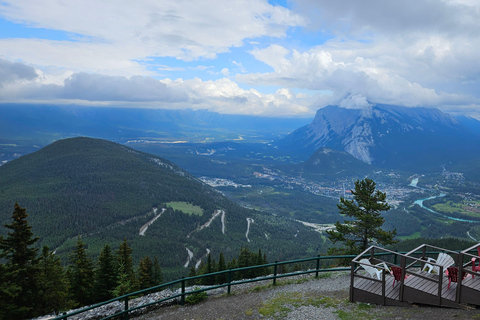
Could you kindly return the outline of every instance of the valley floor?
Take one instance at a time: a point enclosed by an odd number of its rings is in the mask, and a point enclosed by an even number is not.
[[[426,319],[480,319],[480,310],[465,310],[425,307],[414,305],[410,307],[387,307],[358,303],[348,303],[348,294],[350,277],[348,273],[341,273],[333,273],[327,277],[317,279],[300,277],[295,280],[287,280],[279,283],[274,287],[267,283],[253,283],[232,287],[232,295],[209,296],[207,300],[196,305],[174,306],[164,307],[138,317],[132,318],[136,320],[191,319],[199,320],[214,319],[294,319],[298,320],[307,319]]]

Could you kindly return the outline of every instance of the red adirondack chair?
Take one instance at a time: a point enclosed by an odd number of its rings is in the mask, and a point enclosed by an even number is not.
[[[402,269],[401,267],[395,266],[391,266],[392,273],[394,278],[392,286],[393,288],[395,284],[395,281],[401,281]]]
[[[451,282],[457,282],[458,284],[458,275],[459,271],[457,267],[449,267],[448,269],[447,267],[448,273],[449,283],[447,289],[447,290],[450,288]],[[462,281],[466,276],[468,274],[464,273],[462,275]]]
[[[477,258],[473,258],[471,259],[472,263],[472,271],[476,272],[479,271],[480,271],[480,263],[477,267],[476,264],[476,262]],[[478,256],[480,256],[480,245],[478,248],[477,246]],[[472,275],[472,279],[473,279],[475,275],[473,273]]]

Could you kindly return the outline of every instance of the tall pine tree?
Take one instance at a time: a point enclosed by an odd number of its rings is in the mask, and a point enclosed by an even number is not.
[[[117,286],[114,291],[114,296],[120,296],[133,291],[137,288],[137,283],[134,272],[133,267],[132,250],[128,244],[127,240],[125,237],[117,252],[118,272],[118,279]]]
[[[72,307],[71,301],[68,298],[69,284],[64,270],[61,264],[60,258],[56,257],[54,253],[50,251],[48,247],[44,245],[39,265],[40,267],[39,282],[39,294],[37,298],[39,302],[38,311],[39,314],[48,314],[55,311],[57,313],[62,310],[66,310]]]
[[[97,267],[95,271],[95,297],[97,301],[105,301],[110,299],[114,297],[113,290],[117,287],[118,281],[118,264],[112,252],[111,248],[109,244],[105,244],[98,258]]]
[[[337,206],[341,214],[350,218],[341,223],[337,222],[335,225],[335,229],[327,231],[328,237],[333,243],[342,242],[344,246],[339,252],[348,254],[357,254],[365,250],[373,243],[380,245],[386,245],[395,243],[396,230],[390,231],[384,231],[381,227],[385,220],[381,215],[383,211],[388,211],[390,207],[386,201],[386,194],[376,189],[376,183],[372,180],[367,178],[363,180],[355,182],[355,189],[351,191],[353,195],[353,200],[347,200],[342,197],[339,204]],[[328,253],[335,254],[340,250],[330,249]]]
[[[145,257],[141,259],[139,263],[138,274],[138,280],[140,287],[140,289],[145,289],[153,286],[153,264],[151,260],[148,256],[145,256]]]
[[[80,237],[78,237],[77,244],[70,256],[70,265],[68,270],[68,274],[70,282],[70,293],[74,300],[81,306],[89,304],[94,301],[94,269],[92,260],[86,255],[86,245],[82,241]]]
[[[155,285],[159,285],[164,282],[163,281],[162,269],[161,268],[157,257],[155,256],[153,264],[153,284]]]
[[[32,228],[28,223],[26,209],[20,207],[16,202],[12,216],[13,223],[3,225],[12,231],[5,237],[0,237],[0,259],[4,259],[6,262],[0,269],[0,280],[5,281],[1,284],[0,297],[2,298],[0,314],[9,319],[22,319],[31,317],[35,314],[38,289],[38,273],[39,271],[37,253],[37,249],[32,247],[38,239],[33,236]]]
[[[223,252],[221,252],[219,256],[219,260],[217,270],[218,272],[225,271],[227,268]],[[222,273],[224,274],[218,274],[216,277],[216,282],[220,284],[226,283],[228,278],[227,273]]]

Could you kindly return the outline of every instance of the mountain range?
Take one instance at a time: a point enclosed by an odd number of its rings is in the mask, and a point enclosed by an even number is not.
[[[126,237],[131,243],[136,260],[145,255],[158,256],[168,277],[169,272],[179,273],[197,263],[210,251],[216,258],[221,251],[230,259],[237,254],[241,246],[248,246],[255,250],[260,248],[270,257],[281,259],[298,257],[317,248],[323,243],[319,234],[311,231],[299,223],[241,207],[216,190],[202,182],[175,164],[161,157],[141,152],[119,144],[105,140],[80,137],[60,140],[37,151],[9,162],[0,167],[0,221],[5,224],[9,221],[15,202],[26,208],[35,236],[40,237],[39,245],[47,245],[65,260],[79,235],[88,244],[90,255],[96,255],[107,241],[114,247]]]
[[[439,167],[444,164],[480,156],[479,140],[480,121],[466,117],[454,117],[435,108],[410,108],[398,106],[382,105],[374,105],[366,109],[347,109],[336,106],[328,106],[318,110],[315,117],[311,123],[296,130],[278,142],[278,147],[305,154],[310,155],[320,148],[327,148],[347,152],[363,162],[381,167],[404,169],[408,170],[431,167]]]

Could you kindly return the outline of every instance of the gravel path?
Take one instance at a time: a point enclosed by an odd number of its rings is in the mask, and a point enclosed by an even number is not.
[[[325,275],[317,280],[309,276],[301,276],[277,282],[277,286],[272,286],[271,281],[245,284],[232,287],[231,295],[222,294],[214,296],[210,296],[203,302],[193,305],[163,307],[141,316],[131,319],[140,320],[159,320],[163,319],[174,320],[198,320],[221,319],[229,320],[252,319],[289,319],[293,320],[332,319],[431,319],[439,320],[446,319],[480,319],[480,310],[464,310],[416,306],[408,307],[387,307],[358,303],[348,303],[349,280],[349,273],[338,272]]]

